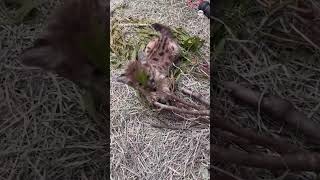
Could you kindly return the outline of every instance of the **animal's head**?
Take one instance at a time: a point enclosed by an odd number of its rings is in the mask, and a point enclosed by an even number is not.
[[[167,94],[166,93],[170,92],[170,90],[168,78],[166,78],[162,75],[155,69],[152,68],[148,63],[144,63],[140,61],[136,60],[128,63],[127,68],[126,68],[124,73],[120,75],[117,79],[118,81],[126,84],[143,93],[143,94],[147,99],[150,103],[158,101],[158,102],[165,103],[169,102],[167,98]]]
[[[153,74],[154,74],[154,70],[145,60],[141,59],[138,58],[138,59],[134,61],[130,61],[127,66],[124,73],[121,74],[117,79],[118,81],[126,84],[134,88],[142,88],[146,90],[155,91],[156,89],[156,83]]]
[[[167,99],[167,95],[170,91],[170,80],[165,75],[161,74],[159,70],[153,66],[149,64],[150,62],[146,57],[140,54],[145,54],[140,52],[137,60],[130,61],[127,66],[124,73],[121,74],[117,79],[117,81],[126,84],[143,93],[143,94],[147,99],[150,103],[157,101],[163,103],[167,103],[169,99]]]

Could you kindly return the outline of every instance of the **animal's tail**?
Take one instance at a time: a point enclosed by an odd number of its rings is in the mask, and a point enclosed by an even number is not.
[[[170,28],[164,25],[157,23],[155,23],[151,25],[156,31],[160,32],[162,36],[166,36],[171,38],[175,37],[174,36]]]

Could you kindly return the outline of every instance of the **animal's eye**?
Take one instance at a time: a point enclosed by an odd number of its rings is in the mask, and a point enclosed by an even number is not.
[[[155,80],[153,79],[150,80],[152,85],[156,84],[155,83]]]

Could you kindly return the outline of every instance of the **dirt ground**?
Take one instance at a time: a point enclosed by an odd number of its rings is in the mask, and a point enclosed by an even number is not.
[[[24,48],[29,47],[45,24],[45,20],[56,5],[57,0],[45,1],[37,7],[35,17],[20,24],[1,24],[0,29],[0,117],[0,179],[105,179],[109,176],[106,172],[106,164],[109,160],[104,137],[97,130],[87,116],[79,90],[74,84],[65,79],[38,69],[23,66],[19,61],[19,55]],[[141,105],[134,90],[114,81],[114,77],[119,74],[119,70],[111,70],[111,77],[111,165],[111,179],[204,179],[207,175],[207,169],[209,162],[209,128],[203,129],[173,130],[154,128],[149,125],[150,122],[156,123],[162,120],[174,122],[170,117],[159,114]],[[123,9],[125,16],[141,17],[155,20],[170,26],[180,26],[187,30],[193,35],[198,35],[206,40],[209,39],[209,21],[204,18],[199,18],[196,13],[186,7],[185,1],[139,1],[128,1],[128,7]],[[199,80],[185,73],[180,84],[203,93],[209,97],[209,82],[205,80]],[[206,41],[206,45],[203,49],[204,58],[208,57],[208,41]],[[181,125],[188,126],[187,122]]]

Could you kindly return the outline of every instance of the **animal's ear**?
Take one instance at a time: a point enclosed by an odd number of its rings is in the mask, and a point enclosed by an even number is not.
[[[141,62],[143,64],[147,63],[146,62],[146,57],[144,52],[143,51],[139,51],[138,54],[138,59],[137,60]]]
[[[122,83],[127,84],[129,85],[130,81],[130,80],[124,73],[122,74],[116,78],[117,81]]]
[[[21,61],[23,65],[41,68],[45,70],[55,70],[59,64],[60,64],[63,58],[62,54],[58,52],[57,52],[50,46],[42,46],[44,47],[32,48],[28,49],[25,51],[23,53],[20,58]]]

